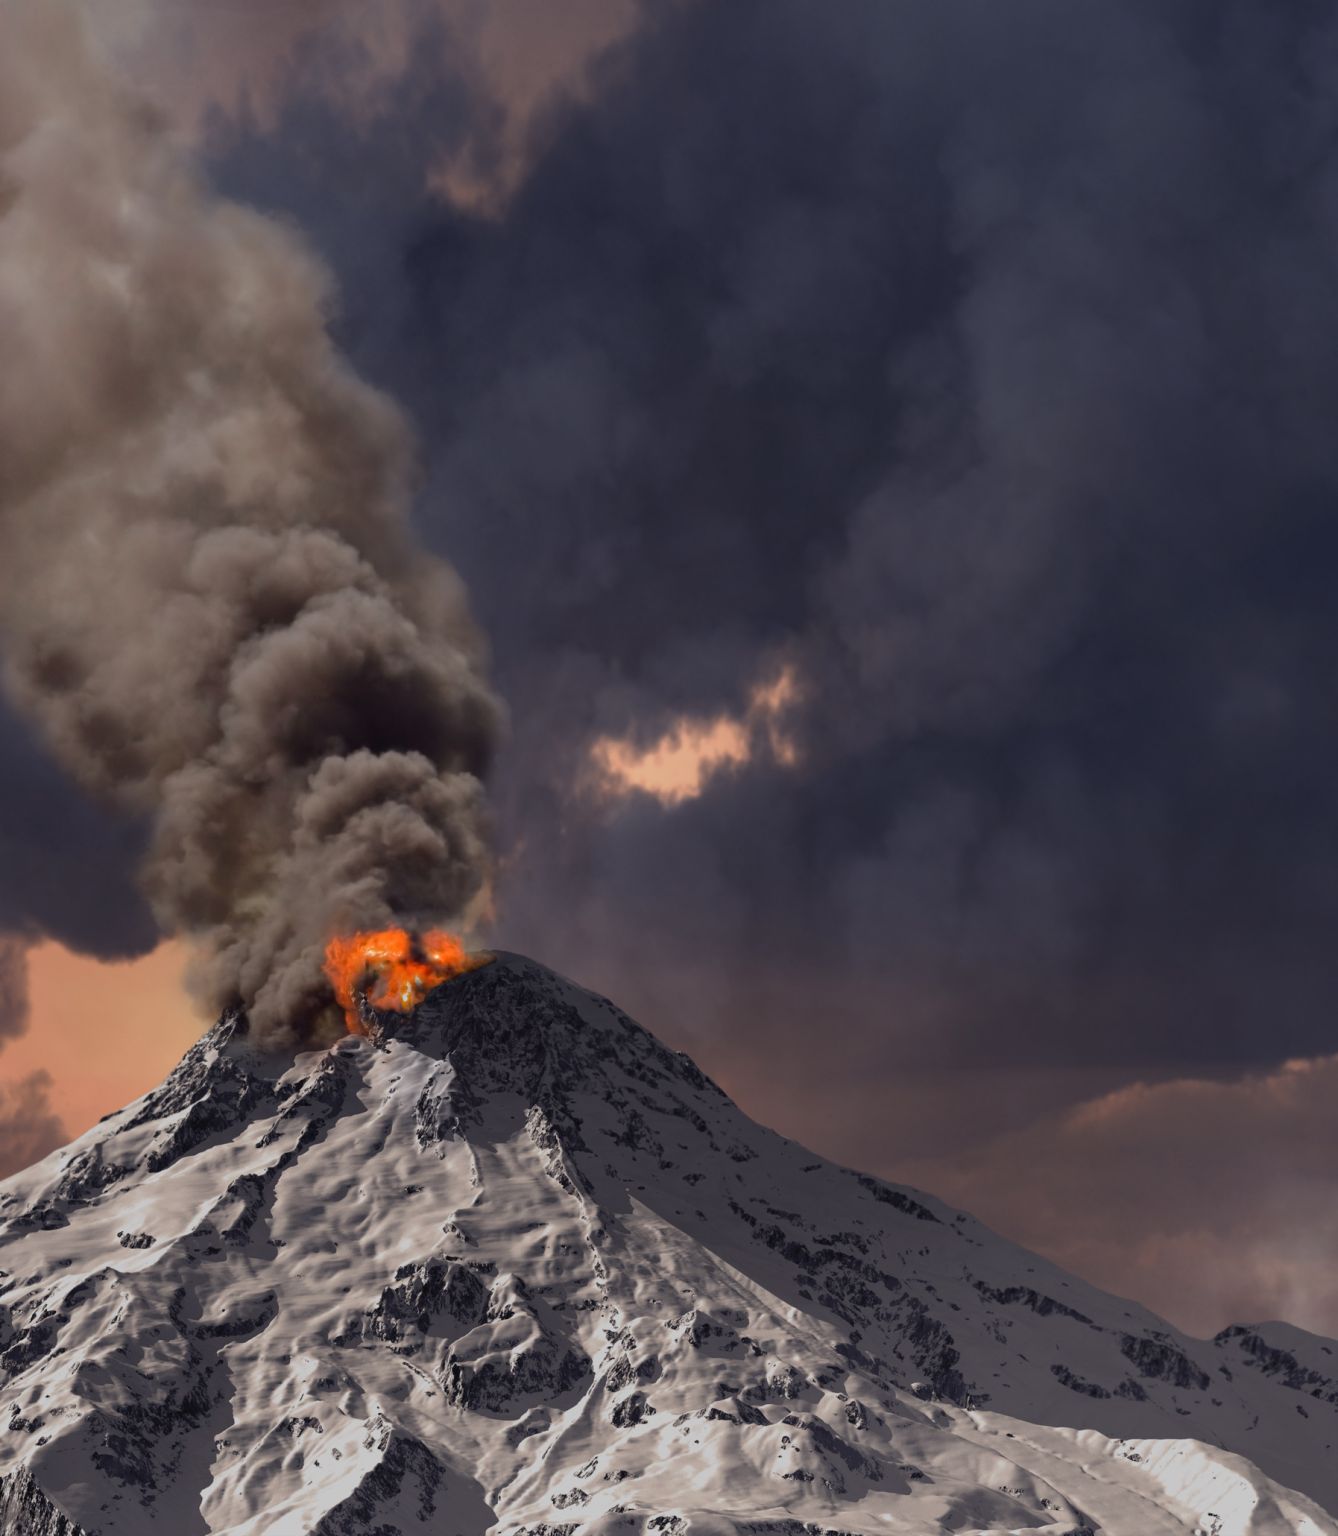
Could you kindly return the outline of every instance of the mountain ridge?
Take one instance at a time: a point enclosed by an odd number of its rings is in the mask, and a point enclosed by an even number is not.
[[[1331,1342],[1264,1324],[1193,1341],[1137,1305],[1107,1296],[927,1195],[842,1168],[751,1122],[685,1055],[671,1051],[608,1002],[520,956],[505,955],[446,984],[409,1015],[370,1015],[368,1036],[288,1059],[255,1050],[240,1014],[224,1015],[159,1087],[0,1189],[0,1417],[15,1431],[0,1450],[0,1536],[149,1536],[447,1532],[816,1531],[1045,1530],[1333,1533],[1337,1503],[1338,1371],[1325,1371]]]

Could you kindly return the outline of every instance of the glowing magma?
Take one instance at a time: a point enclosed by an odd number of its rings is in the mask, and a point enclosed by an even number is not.
[[[407,1012],[416,1006],[430,990],[446,980],[486,963],[488,955],[468,953],[459,939],[439,929],[416,933],[401,929],[388,929],[334,937],[327,945],[324,968],[351,1033],[366,1034],[367,1029],[359,1007],[362,1000],[376,1010]]]

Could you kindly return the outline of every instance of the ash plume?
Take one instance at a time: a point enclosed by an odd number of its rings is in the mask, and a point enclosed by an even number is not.
[[[195,941],[197,985],[211,1007],[241,1000],[264,1039],[292,1041],[322,1005],[321,949],[334,928],[460,916],[487,873],[481,778],[499,729],[500,709],[483,678],[481,647],[454,571],[416,546],[406,518],[414,471],[410,439],[397,409],[351,373],[326,333],[333,293],[325,272],[287,226],[209,195],[151,110],[99,64],[73,8],[46,0],[16,0],[0,14],[0,332],[7,340],[0,384],[0,618],[8,691],[55,757],[83,786],[151,827],[142,880],[160,927]]]

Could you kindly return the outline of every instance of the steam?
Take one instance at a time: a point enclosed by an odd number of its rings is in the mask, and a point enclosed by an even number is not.
[[[329,996],[320,965],[331,931],[461,915],[487,873],[481,781],[501,720],[458,578],[415,544],[406,519],[413,464],[406,426],[392,404],[349,372],[325,329],[332,296],[326,274],[287,227],[208,195],[153,114],[100,65],[66,0],[9,0],[0,14],[0,331],[7,343],[0,383],[0,624],[9,693],[78,781],[152,826],[142,879],[161,928],[196,941],[198,986],[211,1007],[241,1000],[264,1039],[293,1040]]]

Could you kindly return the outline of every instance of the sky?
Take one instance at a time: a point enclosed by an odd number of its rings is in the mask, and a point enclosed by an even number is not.
[[[118,70],[159,108],[213,190],[282,219],[332,271],[331,327],[352,365],[402,407],[417,434],[414,529],[463,579],[509,719],[490,782],[497,864],[481,940],[529,953],[607,995],[710,1071],[750,1114],[840,1160],[934,1192],[1109,1289],[1139,1298],[1195,1333],[1273,1316],[1336,1333],[1338,969],[1338,607],[1338,437],[1338,21],[1321,5],[1212,0],[888,6],[880,0],[581,0],[399,0],[383,5],[117,0],[92,12]],[[136,880],[147,833],[65,780],[16,708],[0,717],[0,929],[0,992],[23,1019],[21,945],[31,942],[26,1030],[0,1050],[0,1167],[17,1167],[157,1080],[201,1026]]]

